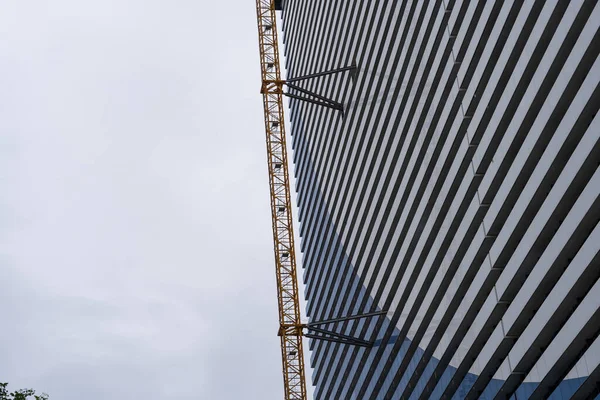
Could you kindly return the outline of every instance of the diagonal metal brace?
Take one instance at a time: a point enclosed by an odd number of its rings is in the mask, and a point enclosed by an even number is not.
[[[331,337],[342,340],[346,340],[347,342],[361,346],[367,347],[371,347],[373,344],[373,342],[362,339],[355,337],[324,329],[318,328],[307,328],[311,331],[325,335],[324,337]],[[308,334],[312,334],[310,331]]]
[[[372,343],[366,344],[366,342],[354,340],[350,340],[338,337],[333,337],[321,335],[307,333],[303,335],[308,338],[319,340],[324,340],[326,341],[352,345],[363,347],[372,347]]]
[[[317,321],[310,323],[304,324],[301,326],[309,331],[303,335],[304,336],[315,339],[366,347],[372,347],[375,342],[373,341],[369,341],[359,338],[336,332],[323,328],[317,326],[329,324],[333,324],[346,321],[367,318],[375,317],[387,314],[387,311],[381,311],[377,312],[373,312],[369,313],[336,318],[325,320]]]
[[[350,320],[366,318],[383,315],[387,314],[388,311],[378,311],[380,312],[375,312],[363,314],[354,315],[345,317],[341,317],[332,319],[318,321],[305,324],[306,327],[313,327],[319,325],[341,322]]]
[[[375,342],[348,335],[317,326],[328,324],[334,324],[340,322],[365,318],[375,317],[387,314],[387,311],[381,311],[336,318],[304,324],[281,324],[277,336],[303,336],[314,339],[366,347],[372,347]],[[309,332],[303,333],[304,329]]]
[[[352,80],[354,80],[356,75],[357,69],[356,63],[354,61],[351,66],[342,67],[326,71],[315,73],[313,73],[297,77],[291,78],[286,79],[286,82],[296,82],[310,79],[314,78],[343,72],[350,71]]]
[[[291,98],[292,98],[318,105],[334,109],[343,112],[343,106],[338,103],[326,102],[312,99],[308,97],[295,95],[288,92],[286,92],[282,94],[284,95]]]
[[[330,108],[340,111],[344,114],[344,109],[343,104],[311,91],[302,88],[294,84],[294,82],[298,82],[315,78],[348,71],[350,72],[352,80],[355,80],[357,69],[355,61],[351,66],[342,67],[326,71],[309,74],[280,81],[280,85],[279,88],[281,89],[283,85],[287,85],[289,89],[302,93],[307,96],[303,96],[293,93],[282,91],[282,94],[295,99]]]
[[[340,103],[329,99],[325,97],[299,87],[293,84],[288,84],[283,80],[263,80],[261,88],[261,94],[278,95],[285,95],[289,97],[338,110],[343,113],[343,105]],[[301,96],[283,91],[283,86],[286,85],[291,89],[296,90],[307,95],[305,96]],[[307,97],[311,96],[315,98]]]
[[[323,96],[308,90],[302,88],[294,84],[286,83],[288,88],[313,97],[318,100],[311,99],[303,96],[294,95],[288,92],[283,94],[287,96],[301,100],[307,101],[324,106],[338,110],[343,111],[343,104],[327,98]]]

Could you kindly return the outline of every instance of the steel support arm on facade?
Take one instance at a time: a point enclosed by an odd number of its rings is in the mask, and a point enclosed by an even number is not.
[[[375,312],[363,314],[354,315],[345,317],[341,317],[332,319],[325,320],[313,322],[304,325],[308,328],[316,326],[321,325],[340,322],[351,320],[358,319],[373,317],[387,314],[388,311],[378,311],[380,312]]]
[[[313,328],[308,328],[309,331],[313,331],[322,335],[318,335],[320,339],[326,340],[330,338],[334,338],[338,340],[341,340],[348,344],[350,344],[367,347],[371,347],[374,343],[372,341],[368,341],[363,339],[343,334],[325,329],[317,328],[311,327]],[[315,335],[310,332],[304,335],[308,337],[308,335]]]
[[[357,68],[355,64],[353,65],[334,69],[326,71],[308,74],[307,75],[286,79],[285,81],[281,81],[280,85],[286,84],[288,88],[304,94],[311,97],[302,96],[289,92],[282,93],[288,97],[337,110],[343,113],[344,109],[343,104],[316,93],[300,87],[294,84],[294,82],[298,82],[328,75],[350,71],[352,79],[354,80]]]
[[[346,339],[335,336],[329,336],[310,334],[308,333],[303,336],[311,339],[320,340],[339,343],[346,344],[363,347],[372,347],[372,343],[368,342],[360,341],[360,342],[355,339],[351,340]]]
[[[341,322],[359,319],[375,317],[387,314],[387,311],[378,311],[380,312],[375,312],[336,318],[303,324],[303,328],[306,328],[309,332],[303,335],[309,338],[359,346],[366,347],[372,347],[375,341],[368,341],[363,339],[348,335],[332,331],[328,329],[321,328],[316,326],[328,324],[333,324]]]
[[[292,89],[310,96],[314,97],[318,100],[312,99],[309,97],[301,96],[288,92],[282,93],[289,97],[319,105],[338,110],[343,112],[343,104],[329,99],[323,96],[317,94],[308,90],[304,89],[292,84],[287,84],[288,88]]]
[[[315,73],[305,75],[297,77],[291,78],[286,79],[286,82],[296,82],[329,75],[343,72],[350,71],[353,79],[354,75],[358,67],[354,64],[353,65],[334,69],[326,71]]]

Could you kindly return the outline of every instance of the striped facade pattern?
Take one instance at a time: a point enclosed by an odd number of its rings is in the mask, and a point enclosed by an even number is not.
[[[600,105],[600,7],[597,0],[558,1],[454,0],[285,0],[282,14],[287,74],[291,78],[357,63],[358,74],[339,73],[303,82],[304,88],[345,104],[344,112],[294,99],[289,100],[307,311],[312,321],[379,310],[389,310],[387,317],[341,323],[328,328],[376,341],[372,349],[322,341],[310,341],[316,399],[541,399],[596,398],[600,383],[600,117],[596,116]]]

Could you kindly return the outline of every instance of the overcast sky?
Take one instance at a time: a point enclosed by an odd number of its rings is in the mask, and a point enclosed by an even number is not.
[[[282,399],[282,386],[272,252],[254,0],[212,2],[193,0],[2,0],[0,20],[0,381],[10,382],[10,388],[30,387],[50,394],[51,400],[144,399]]]

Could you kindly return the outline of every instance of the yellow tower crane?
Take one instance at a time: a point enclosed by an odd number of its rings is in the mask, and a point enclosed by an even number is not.
[[[272,220],[280,327],[278,333],[281,343],[285,397],[286,400],[306,400],[307,396],[302,336],[310,338],[358,346],[370,347],[376,343],[322,328],[323,325],[334,325],[339,322],[378,316],[387,312],[381,311],[302,324],[301,320],[292,219],[292,210],[284,118],[283,111],[283,95],[340,111],[344,111],[342,104],[296,85],[299,81],[342,72],[349,71],[354,79],[355,65],[285,80],[281,79],[275,10],[281,7],[281,0],[256,0],[262,82],[261,91],[263,97]],[[283,86],[288,87],[288,92],[284,92]],[[296,91],[290,94],[289,89]]]
[[[290,190],[283,107],[283,94],[280,69],[278,43],[276,24],[275,5],[273,0],[257,0],[257,12],[262,82],[261,92],[263,96],[271,206],[276,269],[281,348],[283,361],[285,400],[303,400],[307,398],[306,389],[304,359],[302,343],[302,331],[299,302],[293,229],[292,222]]]

